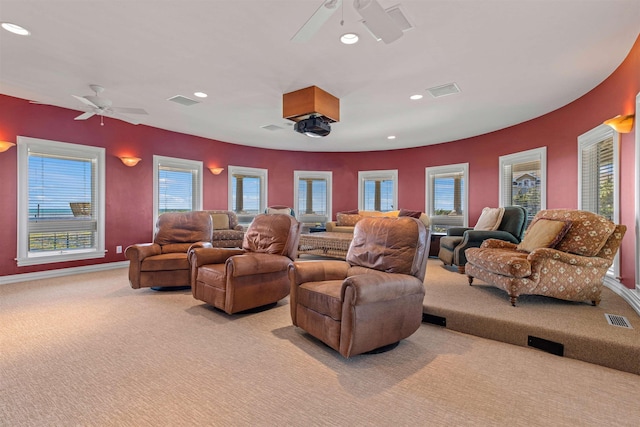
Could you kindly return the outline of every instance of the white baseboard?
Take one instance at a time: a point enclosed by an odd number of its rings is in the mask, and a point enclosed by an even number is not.
[[[57,269],[28,273],[18,274],[0,277],[0,285],[27,281],[51,278],[76,274],[102,271],[121,268],[128,268],[129,264],[129,261],[119,261],[121,262],[103,263],[86,266]]]
[[[636,312],[640,317],[640,295],[637,290],[630,289],[623,285],[618,281],[610,277],[606,276],[604,280],[604,285],[625,300]]]

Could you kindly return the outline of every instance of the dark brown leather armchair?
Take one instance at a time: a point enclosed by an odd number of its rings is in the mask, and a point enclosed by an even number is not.
[[[136,289],[146,287],[158,288],[183,287],[190,285],[190,268],[187,254],[190,247],[200,247],[211,246],[212,220],[208,212],[198,211],[193,212],[165,213],[159,216],[156,225],[156,231],[153,243],[137,244],[127,247],[125,251],[125,257],[130,260],[129,271],[129,280],[132,288]]]
[[[189,259],[191,266],[191,286],[193,297],[231,314],[277,302],[289,294],[288,267],[296,257],[301,225],[294,217],[288,215],[272,214],[262,214],[255,217],[245,234],[242,249],[214,248],[195,248],[189,251]]]
[[[290,305],[293,324],[303,329],[346,357],[357,355],[394,344],[414,333],[421,324],[425,290],[423,285],[426,269],[430,237],[429,231],[421,221],[410,217],[386,218],[368,217],[357,222],[354,231],[354,237],[346,257],[346,261],[296,261],[289,269],[291,285]]]

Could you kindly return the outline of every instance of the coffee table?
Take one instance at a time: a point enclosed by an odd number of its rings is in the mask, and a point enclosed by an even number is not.
[[[348,249],[353,237],[352,233],[330,232],[318,232],[314,233],[304,234],[300,235],[298,254],[310,254],[336,258],[345,259]]]

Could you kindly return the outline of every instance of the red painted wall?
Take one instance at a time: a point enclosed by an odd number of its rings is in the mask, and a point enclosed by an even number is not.
[[[547,146],[547,208],[577,208],[577,137],[615,115],[634,113],[635,95],[640,91],[640,37],[623,63],[600,85],[576,101],[546,115],[512,127],[476,137],[448,143],[409,149],[359,153],[317,153],[270,150],[246,147],[109,119],[101,127],[98,120],[73,121],[78,112],[55,107],[31,104],[25,100],[0,95],[0,140],[16,141],[17,135],[81,144],[105,147],[107,152],[106,193],[106,246],[109,252],[102,262],[123,261],[123,254],[115,254],[115,246],[150,241],[152,234],[152,158],[154,154],[203,161],[205,166],[243,166],[269,169],[268,203],[293,206],[293,170],[332,170],[334,186],[333,212],[357,208],[357,170],[399,169],[399,207],[414,210],[425,210],[425,167],[468,162],[470,167],[469,207],[471,224],[475,223],[483,207],[498,205],[498,156]],[[16,254],[17,152],[15,148],[0,154],[0,222],[0,276],[90,264],[95,261],[61,263],[18,268],[15,261]],[[629,287],[634,287],[634,266],[637,259],[634,246],[634,132],[621,137],[621,222],[629,227],[621,249],[622,282]],[[220,175],[204,174],[204,209],[227,209],[227,169]],[[123,155],[132,155],[143,159],[135,168],[125,167],[118,158]]]

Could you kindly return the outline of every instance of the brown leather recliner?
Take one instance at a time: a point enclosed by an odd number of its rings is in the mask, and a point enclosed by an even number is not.
[[[245,234],[242,249],[214,248],[195,248],[189,251],[189,258],[191,265],[191,286],[193,297],[231,314],[277,302],[288,295],[290,288],[288,276],[288,268],[297,254],[301,225],[294,217],[288,215],[272,214],[262,214],[255,217]]]
[[[394,344],[414,333],[421,324],[425,290],[423,285],[429,249],[430,232],[421,221],[411,217],[383,218],[370,217],[359,220],[354,229],[354,237],[346,257],[346,261],[296,261],[289,269],[291,285],[290,305],[293,324],[303,329],[346,357],[357,355]]]
[[[130,260],[129,271],[129,280],[132,288],[136,289],[146,287],[158,288],[183,287],[190,285],[190,268],[187,254],[190,247],[202,247],[211,246],[212,220],[209,213],[201,211],[166,213],[159,215],[156,225],[156,231],[153,243],[137,244],[127,247],[125,251],[125,257]]]

